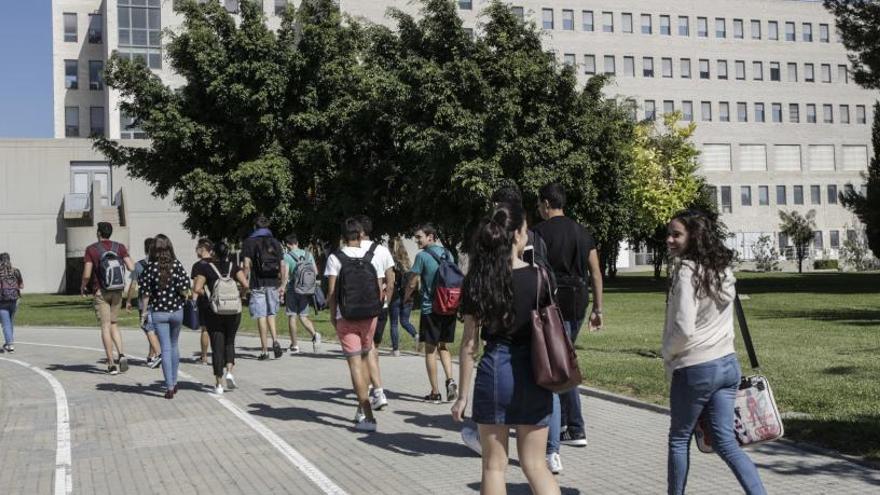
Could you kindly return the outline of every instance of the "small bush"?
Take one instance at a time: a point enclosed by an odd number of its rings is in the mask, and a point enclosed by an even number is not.
[[[822,259],[820,260],[815,260],[813,266],[814,270],[835,270],[839,269],[839,265],[838,260],[834,259]]]

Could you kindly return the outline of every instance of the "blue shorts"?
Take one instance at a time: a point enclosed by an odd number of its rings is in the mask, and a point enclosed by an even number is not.
[[[309,316],[309,308],[313,295],[307,295],[299,294],[293,291],[288,291],[285,296],[286,316]]]
[[[249,302],[249,310],[253,319],[264,317],[274,316],[277,314],[279,305],[279,296],[277,288],[271,287],[262,287],[251,291]]]
[[[551,391],[539,386],[535,381],[532,369],[530,346],[512,346],[496,343],[488,343],[478,365],[474,388],[472,419],[479,424],[549,426],[553,405],[553,395]]]

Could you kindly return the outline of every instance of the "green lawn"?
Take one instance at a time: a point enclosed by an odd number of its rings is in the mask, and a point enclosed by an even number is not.
[[[743,302],[764,373],[769,377],[781,409],[788,413],[799,413],[785,422],[787,436],[832,448],[845,453],[859,455],[875,461],[880,460],[880,291],[880,274],[754,274],[740,273],[739,292],[750,297]],[[665,281],[655,282],[647,274],[630,274],[606,283],[605,331],[592,334],[583,331],[577,343],[587,385],[621,393],[659,404],[666,404],[667,386],[659,353],[665,304]],[[16,318],[19,325],[94,326],[96,321],[88,300],[73,296],[27,295]],[[320,330],[327,338],[332,335],[325,311],[315,319]],[[125,314],[121,321],[124,326],[136,326],[136,312]],[[402,348],[414,350],[414,342],[402,331]],[[243,332],[254,332],[254,321],[243,318]],[[748,372],[748,363],[738,337],[744,371]],[[282,335],[286,335],[286,323],[279,322]],[[411,321],[418,322],[417,312]]]

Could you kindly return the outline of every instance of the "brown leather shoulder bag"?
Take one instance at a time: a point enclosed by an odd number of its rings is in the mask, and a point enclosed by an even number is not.
[[[536,306],[531,312],[532,330],[531,347],[532,366],[535,379],[538,385],[556,393],[562,393],[580,385],[582,378],[573,344],[566,333],[561,313],[549,288],[548,276],[545,269],[539,266],[537,276],[537,287]],[[541,307],[541,295],[545,289],[549,292],[549,304]]]

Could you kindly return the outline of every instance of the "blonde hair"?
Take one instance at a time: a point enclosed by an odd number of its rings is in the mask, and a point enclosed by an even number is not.
[[[410,271],[411,263],[408,253],[400,236],[395,236],[391,241],[392,248],[391,250],[393,259],[398,270],[405,273]]]

